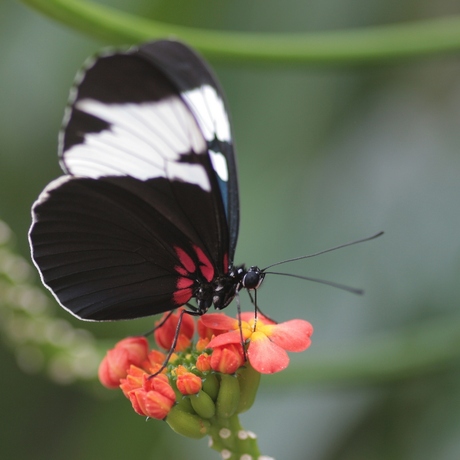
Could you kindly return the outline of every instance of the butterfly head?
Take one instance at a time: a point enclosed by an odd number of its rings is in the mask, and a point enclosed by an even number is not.
[[[254,290],[258,289],[261,285],[265,277],[265,273],[257,266],[252,266],[243,274],[241,281],[241,286],[249,290]]]

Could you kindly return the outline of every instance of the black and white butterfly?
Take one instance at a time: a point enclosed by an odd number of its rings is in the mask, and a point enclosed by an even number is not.
[[[256,288],[264,277],[257,268],[234,267],[233,260],[239,227],[239,204],[236,168],[229,116],[220,86],[205,62],[191,49],[180,42],[166,40],[153,42],[122,52],[103,54],[89,62],[78,76],[71,94],[60,138],[60,162],[65,174],[47,185],[33,206],[33,221],[29,235],[33,259],[45,284],[64,308],[81,319],[99,321],[137,318],[172,310],[196,298],[195,312],[203,315],[213,304],[216,309],[226,308],[241,287]]]
[[[239,202],[236,166],[229,115],[220,85],[203,59],[188,47],[177,41],[164,40],[150,43],[122,52],[102,54],[88,63],[78,76],[72,90],[60,138],[60,162],[65,174],[49,184],[40,195],[32,210],[32,224],[29,235],[32,257],[44,283],[64,308],[80,319],[97,321],[131,319],[170,311],[187,303],[191,314],[202,315],[213,305],[216,309],[225,309],[242,288],[258,289],[268,268],[234,266],[233,261],[239,228]]]

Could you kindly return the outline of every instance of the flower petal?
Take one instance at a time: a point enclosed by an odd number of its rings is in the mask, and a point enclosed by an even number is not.
[[[154,337],[157,344],[162,348],[166,350],[170,349],[176,335],[177,331],[176,331],[179,319],[182,314],[183,308],[179,308],[175,313],[171,314],[169,312],[165,313],[161,319],[155,322],[156,329],[154,331]],[[183,314],[179,335],[183,335],[190,339],[193,337],[194,331],[194,319],[189,314]]]
[[[249,323],[254,320],[255,316],[254,317],[254,312],[242,312],[241,315],[241,320]],[[257,318],[259,322],[259,320],[265,324],[276,324],[276,322],[270,319],[269,319],[260,313],[258,313]]]
[[[224,333],[215,337],[211,340],[207,346],[209,348],[213,348],[222,346],[233,343],[236,344],[241,344],[241,337],[239,329],[231,332]]]
[[[224,314],[218,313],[208,313],[208,314],[201,316],[200,320],[202,324],[211,329],[223,330],[228,331],[238,328],[238,321]]]
[[[303,351],[309,347],[311,343],[311,339],[310,338],[313,332],[313,327],[309,322],[299,319],[295,319],[273,326],[270,336],[270,339],[279,346],[285,350],[295,352]]]
[[[260,373],[267,374],[278,372],[285,369],[289,363],[289,358],[286,352],[279,346],[262,334],[259,335],[257,332],[252,335],[247,353],[249,361],[253,368]]]

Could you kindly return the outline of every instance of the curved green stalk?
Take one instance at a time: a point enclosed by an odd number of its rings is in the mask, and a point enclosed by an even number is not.
[[[460,51],[460,17],[456,16],[415,22],[338,31],[306,33],[266,33],[234,32],[200,29],[169,24],[143,18],[83,0],[22,0],[22,2],[63,23],[80,31],[114,44],[129,44],[154,39],[174,36],[187,42],[208,57],[221,60],[257,63],[284,64],[347,64],[373,62],[424,56],[456,51]]]

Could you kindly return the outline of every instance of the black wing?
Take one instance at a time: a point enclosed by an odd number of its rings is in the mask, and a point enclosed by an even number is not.
[[[160,68],[177,87],[181,92],[181,96],[191,110],[197,121],[206,140],[213,164],[215,168],[225,207],[230,236],[229,257],[232,264],[237,241],[239,226],[239,201],[237,173],[229,113],[223,92],[216,77],[205,61],[189,48],[177,42],[172,47],[170,41],[165,40],[146,44],[141,47],[139,52]]]
[[[33,207],[33,221],[30,233],[32,256],[45,284],[53,293],[61,305],[79,318],[91,320],[111,320],[135,318],[170,310],[190,300],[198,283],[208,281],[227,270],[229,257],[233,256],[238,224],[238,203],[234,156],[231,146],[230,129],[220,90],[204,62],[182,43],[162,40],[125,53],[107,54],[92,61],[77,78],[66,114],[60,140],[60,160],[66,174],[47,186]],[[232,238],[229,234],[227,218],[231,219]]]

